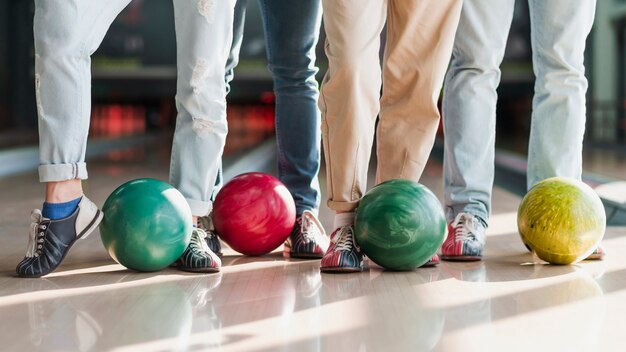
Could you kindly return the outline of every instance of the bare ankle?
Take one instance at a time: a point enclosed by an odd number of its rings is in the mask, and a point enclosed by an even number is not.
[[[56,182],[50,182],[46,183],[46,194],[45,201],[49,203],[61,203],[70,201],[80,197],[83,195],[82,183],[80,179],[71,179],[73,180],[68,180]]]

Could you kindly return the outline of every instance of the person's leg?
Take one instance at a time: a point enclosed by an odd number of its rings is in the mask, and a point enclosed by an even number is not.
[[[530,0],[529,4],[531,23],[531,40],[533,52],[533,65],[536,78],[529,146],[527,184],[529,189],[538,182],[546,178],[557,176],[570,177],[580,180],[582,172],[582,147],[586,116],[586,103],[585,96],[588,84],[585,75],[584,58],[585,42],[593,24],[596,0],[581,1],[574,4],[565,0],[541,1]]]
[[[321,270],[329,272],[340,271],[362,271],[362,256],[354,240],[353,231],[354,212],[366,189],[368,168],[374,134],[374,128],[380,105],[381,72],[379,58],[380,41],[379,36],[385,24],[387,9],[387,0],[323,0],[324,21],[327,37],[325,49],[329,62],[329,67],[322,85],[319,103],[322,114],[322,130],[327,173],[328,197],[328,206],[337,212],[348,212],[344,214],[337,214],[334,231],[331,237],[331,244],[321,263]]]
[[[586,94],[588,83],[585,76],[584,55],[586,40],[594,22],[596,0],[581,1],[575,5],[565,0],[543,1],[530,0],[529,5],[531,20],[531,40],[533,52],[533,65],[536,78],[528,156],[527,184],[528,190],[542,180],[555,176],[568,177],[581,180],[582,174],[582,151],[586,117]],[[602,259],[606,252],[600,245],[587,259]]]
[[[440,116],[437,104],[446,69],[449,62],[462,4],[461,0],[448,0],[436,2],[425,2],[417,0],[390,0],[383,74],[383,93],[381,101],[380,118],[377,129],[377,145],[378,165],[376,182],[380,183],[388,180],[400,178],[412,180],[418,182],[430,154],[439,123]],[[426,265],[433,266],[440,261],[436,254]]]
[[[318,175],[320,164],[320,146],[321,142],[320,115],[317,105],[319,93],[315,75],[318,70],[315,64],[315,49],[318,41],[322,12],[320,0],[259,0],[264,25],[269,69],[273,76],[276,101],[276,132],[278,151],[278,176],[288,189],[293,197],[296,205],[297,220],[289,239],[285,245],[285,255],[292,257],[321,258],[328,247],[328,240],[322,227],[316,217],[319,208],[320,198]]]
[[[178,112],[175,134],[173,144],[170,177],[171,182],[186,198],[195,217],[209,214],[212,205],[210,200],[223,150],[227,130],[225,88],[225,69],[232,41],[233,12],[235,1],[174,0],[176,27],[178,72],[176,101]]]
[[[225,88],[226,96],[230,91],[230,83],[234,78],[234,70],[238,63],[241,46],[243,38],[247,0],[237,0],[234,10],[233,19],[233,36],[229,54],[225,69]],[[220,256],[222,255],[221,248],[221,243],[215,230],[211,213],[210,215],[198,217],[197,226],[207,233],[206,241],[211,251]],[[223,171],[221,159],[220,158],[215,182],[210,199],[213,202],[223,185]]]
[[[95,229],[102,218],[102,212],[82,193],[81,180],[87,178],[85,153],[91,108],[91,91],[90,55],[97,49],[112,21],[131,0],[119,0],[103,2],[93,2],[86,0],[64,0],[54,1],[36,0],[35,5],[34,32],[35,52],[35,81],[40,140],[40,161],[39,174],[41,182],[46,182],[46,201],[43,214],[38,210],[33,211],[29,243],[26,256],[16,269],[18,275],[26,277],[37,277],[45,275],[56,269],[77,239],[85,237]]]
[[[194,220],[210,213],[212,206],[211,198],[215,185],[227,131],[226,114],[226,89],[225,84],[226,66],[233,38],[233,20],[235,0],[214,1],[200,0],[174,0],[174,6],[177,46],[177,67],[178,73],[176,102],[178,113],[172,151],[170,171],[170,181],[185,197],[190,206]],[[207,247],[205,231],[195,227],[190,246],[176,264],[183,270],[208,272],[218,270],[221,264],[219,258]]]
[[[317,105],[319,93],[315,75],[319,69],[315,66],[315,48],[318,41],[322,12],[320,0],[301,0],[297,2],[289,0],[259,0],[264,23],[268,62],[268,67],[273,76],[276,99],[276,130],[279,156],[278,165],[279,178],[287,187],[295,199],[297,215],[306,210],[317,213],[320,201],[318,175],[319,170],[321,134],[320,125],[320,115]]]
[[[87,178],[87,169],[84,161],[91,110],[91,86],[90,55],[97,49],[110,25],[119,12],[128,4],[131,0],[118,0],[94,3],[86,0],[71,0],[49,1],[37,0],[35,6],[34,30],[35,44],[35,80],[40,136],[40,162],[39,173],[41,182],[60,182]],[[49,196],[54,199],[56,193],[52,192]]]
[[[434,2],[414,0],[390,0],[387,27],[387,40],[385,52],[380,118],[377,129],[377,152],[378,158],[377,183],[399,178],[412,180],[418,182],[429,156],[439,124],[440,115],[437,104],[446,69],[449,62],[462,4],[461,0],[447,0]]]
[[[234,78],[234,70],[239,62],[240,51],[243,39],[245,23],[246,11],[248,0],[237,0],[235,5],[233,17],[233,33],[232,42],[226,66],[225,82],[226,86],[226,94],[228,94],[231,89],[230,84]]]
[[[354,211],[366,190],[368,169],[372,146],[376,119],[380,109],[381,72],[379,58],[380,43],[379,36],[385,24],[387,9],[387,0],[323,0],[323,18],[327,36],[325,49],[329,65],[327,72],[322,83],[319,103],[322,114],[322,128],[327,177],[328,197],[328,206],[335,211]]]
[[[501,75],[499,67],[503,58],[513,14],[515,0],[465,0],[455,40],[451,63],[445,80],[443,102],[443,121],[445,140],[444,169],[445,204],[447,220],[451,223],[460,212],[472,213],[487,223],[491,208],[491,197],[494,175],[494,152],[497,96],[496,90],[499,84]]]
[[[234,68],[238,65],[241,46],[243,40],[243,36],[245,23],[245,17],[247,4],[247,0],[237,0],[235,6],[233,16],[233,36],[229,54],[225,69],[225,89],[227,96],[231,89],[230,84],[234,78]],[[223,170],[220,159],[215,185],[212,193],[211,200],[213,201],[223,184]]]
[[[230,50],[225,69],[225,91],[227,96],[231,89],[230,84],[234,78],[234,68],[238,65],[241,46],[243,40],[243,36],[245,23],[245,17],[247,4],[247,0],[236,0],[233,16],[233,35]],[[214,188],[210,199],[213,201],[215,197],[223,185],[223,169],[220,160]]]
[[[443,120],[445,140],[444,167],[444,193],[446,216],[450,225],[448,236],[442,248],[442,258],[450,260],[476,260],[480,259],[485,238],[485,232],[491,209],[491,195],[494,177],[494,152],[497,96],[496,89],[500,81],[500,65],[503,58],[515,4],[515,0],[464,0],[460,21],[455,40],[451,63],[444,84],[443,111]]]

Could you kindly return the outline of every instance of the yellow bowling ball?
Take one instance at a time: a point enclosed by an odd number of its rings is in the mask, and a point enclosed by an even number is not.
[[[523,199],[518,210],[518,228],[523,242],[541,259],[554,264],[570,264],[586,258],[598,245],[603,238],[606,226],[606,217],[603,205],[599,197],[592,188],[580,181],[561,177],[554,177],[539,182],[529,191]]]

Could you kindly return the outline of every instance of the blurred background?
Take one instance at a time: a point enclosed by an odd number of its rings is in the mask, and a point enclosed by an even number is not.
[[[148,140],[147,136],[171,136],[176,114],[174,102],[176,72],[174,27],[171,0],[134,0],[113,23],[100,48],[92,57],[93,97],[90,138],[95,144],[107,150],[119,143]],[[586,72],[589,82],[586,138],[585,143],[585,170],[614,179],[626,178],[626,1],[622,0],[602,0],[598,2],[596,21],[586,51]],[[33,151],[37,143],[37,121],[34,82],[34,58],[32,24],[34,7],[32,1],[18,0],[0,0],[0,161],[3,154],[27,150]],[[226,150],[227,155],[252,147],[273,136],[273,98],[271,77],[266,69],[265,48],[261,20],[256,1],[249,1],[241,58],[229,97],[228,117],[230,130]],[[534,78],[532,70],[528,9],[525,1],[518,1],[502,71],[502,82],[499,88],[497,149],[523,157],[527,149]],[[323,54],[323,32],[317,54],[320,80],[327,64]],[[0,163],[0,175],[11,171],[8,163]],[[22,168],[36,166],[36,159],[32,161]]]

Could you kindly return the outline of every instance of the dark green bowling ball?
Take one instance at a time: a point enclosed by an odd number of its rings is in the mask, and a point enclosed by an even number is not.
[[[441,204],[435,195],[426,187],[413,181],[396,179],[379,184],[370,190],[362,199],[357,210],[355,233],[356,241],[363,251],[371,260],[385,268],[393,270],[412,270],[426,263],[438,250],[444,241],[447,231],[446,221]]]
[[[154,271],[162,269],[168,266],[180,257],[189,243],[192,230],[192,217],[190,208],[182,194],[169,184],[155,179],[137,179],[126,183],[117,188],[107,199],[103,208],[104,218],[100,226],[101,239],[110,256],[119,263],[128,268],[140,271]]]

